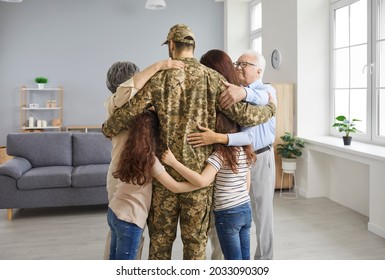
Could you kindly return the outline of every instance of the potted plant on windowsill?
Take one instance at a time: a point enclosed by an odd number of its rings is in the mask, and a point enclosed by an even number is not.
[[[37,77],[36,76],[35,81],[38,85],[39,90],[40,89],[43,89],[45,84],[48,83],[48,79],[45,77]]]
[[[280,137],[282,143],[277,144],[277,152],[282,158],[282,169],[288,172],[285,173],[293,173],[296,169],[296,159],[302,155],[302,150],[305,146],[304,140],[301,138],[295,136],[288,132],[284,132],[286,133]]]
[[[355,127],[357,121],[362,121],[358,119],[352,119],[351,121],[344,116],[345,115],[340,115],[335,118],[336,120],[332,127],[337,128],[339,132],[344,132],[345,134],[343,137],[344,146],[345,145],[350,145],[351,143],[352,138],[350,135],[350,133],[355,133],[360,131]]]

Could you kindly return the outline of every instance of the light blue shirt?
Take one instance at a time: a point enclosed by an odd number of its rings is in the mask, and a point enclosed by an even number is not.
[[[250,127],[243,127],[239,133],[228,134],[228,146],[242,146],[252,144],[253,148],[255,151],[273,143],[275,139],[275,134],[276,120],[274,116],[265,123],[256,126]],[[246,101],[255,105],[266,105],[268,102],[268,92],[270,92],[277,101],[276,91],[271,85],[267,84],[263,84],[262,80],[260,79],[245,87],[247,94]]]

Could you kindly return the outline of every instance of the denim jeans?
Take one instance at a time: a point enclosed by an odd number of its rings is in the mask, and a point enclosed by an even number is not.
[[[251,216],[251,207],[249,202],[229,209],[218,211],[214,211],[215,220],[215,224],[219,240],[224,257],[227,260],[250,260],[250,232],[252,219]]]
[[[109,260],[135,260],[141,240],[143,229],[139,227],[135,224],[131,223],[118,219],[114,212],[109,208],[108,209],[107,218],[108,224],[111,230],[111,236],[110,249]]]

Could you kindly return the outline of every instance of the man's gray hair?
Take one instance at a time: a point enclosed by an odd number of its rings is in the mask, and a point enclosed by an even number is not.
[[[115,62],[109,69],[107,73],[107,77],[106,84],[107,88],[114,94],[116,91],[118,86],[132,77],[137,73],[140,71],[139,67],[133,63],[128,61],[125,61],[121,62]]]
[[[253,57],[254,58],[254,62],[257,66],[259,68],[262,70],[261,77],[262,79],[265,69],[266,65],[266,61],[263,55],[255,50],[250,49],[246,51],[245,50],[244,55],[248,55]]]

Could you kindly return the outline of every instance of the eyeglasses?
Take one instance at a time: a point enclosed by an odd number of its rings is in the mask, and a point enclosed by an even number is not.
[[[234,62],[233,64],[235,68],[241,67],[241,69],[243,69],[247,67],[249,65],[254,66],[258,66],[252,63],[247,62],[243,62],[237,61],[238,62]]]

